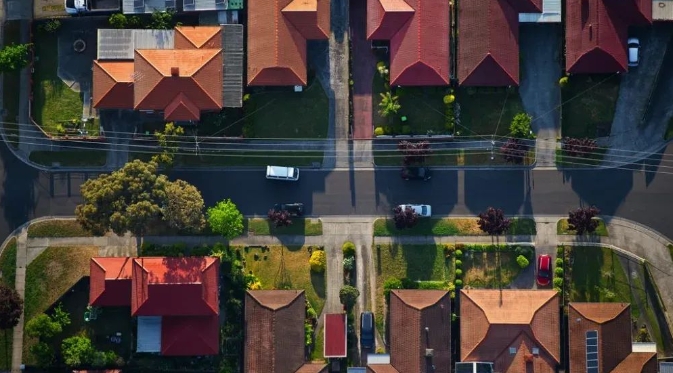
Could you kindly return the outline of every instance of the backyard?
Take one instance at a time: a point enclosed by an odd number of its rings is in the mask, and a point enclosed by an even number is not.
[[[19,125],[19,120],[18,116],[19,106],[20,75],[17,71],[13,73],[5,72],[3,78],[3,104],[5,112],[5,118],[3,122],[4,128],[12,146],[18,147]],[[4,27],[4,45],[20,44],[20,21],[6,21]]]
[[[463,285],[477,288],[496,289],[508,286],[517,276],[523,270],[516,262],[517,255],[511,246],[499,245],[496,250],[496,245],[465,245],[463,252]]]
[[[456,99],[460,106],[460,125],[455,130],[463,136],[491,135],[506,136],[509,134],[509,126],[516,114],[524,112],[523,106],[517,88],[498,88],[490,87],[478,88],[470,87],[468,88],[459,88],[456,95]]]
[[[245,260],[245,271],[253,274],[260,280],[262,289],[301,289],[305,290],[306,297],[319,315],[322,311],[325,301],[326,293],[325,274],[318,274],[311,272],[309,264],[310,252],[308,246],[269,246],[264,249],[260,247],[249,247],[237,246],[232,248],[243,256]]]
[[[16,243],[16,239],[11,239],[3,249],[1,249],[0,260],[0,283],[11,288],[14,288],[16,271],[16,255],[17,251]],[[7,329],[0,332],[0,370],[9,370],[11,367],[11,354],[13,342],[12,337],[13,333],[13,329]]]
[[[561,89],[562,101],[562,126],[561,135],[565,137],[584,138],[584,137],[593,138],[609,135],[613,119],[619,92],[620,78],[619,74],[605,75],[591,75],[579,74],[568,77],[568,84]]]
[[[475,218],[441,218],[419,219],[418,223],[414,227],[401,230],[396,229],[393,219],[386,219],[380,218],[375,220],[374,225],[374,236],[461,236],[488,235],[478,227],[476,216]],[[536,235],[536,226],[533,219],[523,218],[515,218],[511,220],[511,225],[507,234],[512,235]]]

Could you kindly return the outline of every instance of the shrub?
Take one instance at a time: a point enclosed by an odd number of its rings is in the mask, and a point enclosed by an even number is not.
[[[558,277],[557,277],[553,279],[553,283],[554,287],[562,288],[563,284],[563,279]]]
[[[348,256],[350,257],[345,257],[343,260],[343,264],[344,270],[348,271],[349,272],[354,268],[355,260],[356,259],[352,256]]]
[[[351,257],[355,255],[355,246],[352,242],[348,241],[347,241],[343,244],[342,249],[342,251],[345,258]]]
[[[562,294],[562,289],[558,287],[554,287],[554,290],[558,292],[556,293]]]
[[[516,261],[520,268],[526,268],[530,263],[528,259],[524,256],[523,255],[519,255],[516,259]]]
[[[454,283],[456,287],[460,287],[464,284],[463,283],[461,279],[456,279],[454,282]]]
[[[463,256],[463,252],[461,250],[457,249],[455,252],[455,256],[458,258],[461,258]]]
[[[120,13],[115,13],[117,14],[113,14],[109,17],[108,21],[111,27],[118,29],[123,29],[127,27],[128,23],[127,17],[124,14]]]
[[[458,259],[456,259],[455,262],[455,267],[457,268],[461,268],[462,266],[462,261]]]
[[[556,268],[557,267],[562,267],[564,263],[563,264],[563,259],[561,258],[557,258],[555,261]]]
[[[457,278],[463,277],[462,276],[463,273],[461,269],[456,269],[455,272],[456,279]]]
[[[391,290],[398,289],[403,289],[403,284],[401,280],[397,278],[393,277],[391,277],[385,281],[383,286],[386,299],[388,299]]]
[[[324,273],[326,266],[326,253],[322,250],[314,250],[311,255],[309,262],[311,271],[317,273]]]
[[[376,127],[374,130],[374,135],[376,136],[380,136],[385,134],[384,128],[382,127]]]
[[[520,255],[524,256],[529,262],[534,259],[534,250],[532,247],[526,246],[517,246],[514,250],[515,254],[519,256]]]
[[[559,276],[557,277],[562,277],[564,272],[564,269],[561,267],[556,267],[554,271],[555,275]]]
[[[317,318],[317,314],[315,310],[311,307],[308,307],[306,310],[306,318],[311,319],[315,319]]]
[[[448,105],[453,103],[455,100],[455,95],[451,94],[450,94],[443,96],[443,100],[444,104]]]
[[[55,33],[61,26],[61,22],[57,19],[50,19],[44,24],[42,28],[45,32],[50,33]]]
[[[444,290],[446,284],[442,281],[422,281],[418,283],[418,289],[429,290]]]
[[[532,117],[526,113],[517,113],[514,117],[510,125],[510,132],[513,137],[523,139],[531,139],[535,137],[532,133],[531,125]]]
[[[568,76],[564,76],[559,79],[559,86],[562,88],[566,86],[568,84],[569,80]]]

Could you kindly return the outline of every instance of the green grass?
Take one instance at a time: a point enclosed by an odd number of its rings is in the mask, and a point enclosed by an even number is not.
[[[561,133],[563,137],[571,137],[580,138],[587,137],[592,138],[609,135],[613,119],[619,91],[620,75],[616,74],[608,75],[592,75],[580,74],[570,76],[568,84],[561,91],[563,105],[562,110],[562,128]]]
[[[318,315],[322,312],[325,301],[326,293],[325,274],[315,274],[310,271],[308,247],[304,246],[269,246],[269,250],[264,252],[258,248],[252,248],[234,247],[245,257],[245,272],[251,271],[260,281],[263,289],[281,289],[286,288],[304,290],[307,298]]]
[[[51,167],[54,163],[58,163],[63,167],[98,167],[105,166],[107,159],[107,152],[102,150],[65,150],[61,151],[31,151],[29,159],[38,164]]]
[[[93,234],[83,229],[81,225],[76,220],[49,220],[35,223],[30,225],[28,228],[27,234],[29,238],[48,237],[92,237]]]
[[[325,360],[323,355],[324,351],[324,328],[323,328],[316,332],[315,343],[310,357],[311,361],[315,361],[324,362]]]
[[[664,140],[667,141],[673,138],[673,117],[671,117],[668,122],[667,125],[666,131],[664,134]]]
[[[4,128],[9,138],[12,139],[10,143],[13,147],[18,148],[19,134],[19,117],[18,119],[19,105],[20,76],[19,72],[10,73],[6,72],[3,79],[3,104],[6,112]],[[6,21],[4,28],[4,45],[20,44],[20,21]]]
[[[304,138],[319,139],[327,137],[329,115],[328,100],[318,80],[314,79],[310,85],[301,92],[291,92],[286,89],[274,89],[252,94],[250,99],[254,102],[256,110],[252,115],[254,126],[254,138]]]
[[[318,163],[322,164],[325,154],[321,151],[307,151],[293,150],[290,154],[274,151],[234,151],[202,152],[198,155],[189,155],[181,154],[176,156],[174,162],[176,166],[191,167],[232,166],[265,166],[271,164],[281,166],[312,167],[314,163]],[[136,159],[147,161],[151,159],[153,153],[129,153],[129,161]]]
[[[15,284],[16,268],[16,239],[12,238],[3,249],[0,258],[0,272],[2,273],[2,277],[0,277],[0,283],[14,289]],[[0,370],[6,369],[8,371],[11,367],[11,359],[13,340],[13,329],[9,329],[0,331]]]
[[[571,157],[566,157],[562,149],[559,148],[555,150],[555,161],[557,166],[560,167],[572,168],[573,167],[583,167],[600,166],[603,160],[604,155],[607,151],[607,148],[597,148],[596,151],[591,154],[581,156]]]
[[[322,222],[318,219],[292,219],[292,226],[277,228],[266,219],[257,218],[248,220],[248,233],[252,235],[293,235],[318,236],[323,234]]]
[[[501,245],[498,251],[494,251],[494,245],[478,245],[489,251],[481,251],[472,253],[472,255],[464,255],[462,259],[463,265],[463,284],[471,287],[480,288],[496,289],[502,286],[506,286],[514,280],[522,270],[516,262],[517,255],[507,246]]]
[[[461,126],[456,128],[457,133],[464,136],[487,135],[495,135],[506,136],[509,132],[509,127],[511,122],[515,115],[524,111],[522,103],[517,89],[497,88],[459,88],[456,95],[456,99],[460,106],[460,118]]]
[[[670,256],[672,261],[673,261],[673,244],[668,244],[667,246],[669,253]]]
[[[576,235],[576,231],[570,229],[568,223],[568,219],[562,219],[557,222],[557,235]],[[588,235],[603,236],[609,236],[608,231],[604,221],[598,218],[599,224],[595,231]]]
[[[488,235],[480,230],[477,224],[477,218],[432,218],[428,219],[424,218],[420,219],[417,225],[412,228],[401,230],[396,229],[392,219],[387,219],[381,218],[374,221],[374,236],[463,236]],[[508,235],[536,235],[536,228],[534,220],[525,218],[513,219]]]

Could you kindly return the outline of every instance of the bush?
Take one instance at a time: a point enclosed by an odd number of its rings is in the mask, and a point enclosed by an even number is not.
[[[453,134],[455,126],[454,104],[449,104],[445,106],[445,127],[446,131],[450,134]]]
[[[563,264],[563,259],[561,258],[557,258],[555,261],[556,268],[557,267],[562,267],[564,263]]]
[[[454,283],[456,287],[460,287],[464,284],[463,283],[461,279],[456,279],[454,282]]]
[[[54,33],[59,30],[61,26],[61,22],[57,19],[49,19],[43,26],[42,24],[42,28],[45,32],[50,33]]]
[[[385,135],[385,132],[383,127],[376,127],[374,130],[374,135],[377,136]]]
[[[49,339],[62,332],[62,328],[61,324],[51,319],[52,318],[45,314],[40,314],[27,322],[25,328],[26,334],[31,337],[45,339]]]
[[[456,269],[455,272],[456,279],[457,278],[463,277],[462,276],[463,273],[461,269]]]
[[[566,86],[568,84],[569,80],[568,76],[564,76],[559,79],[559,86],[562,88]]]
[[[563,284],[563,279],[558,277],[557,277],[553,279],[553,283],[554,287],[562,288]]]
[[[455,96],[452,94],[448,94],[443,97],[443,100],[444,104],[448,105],[453,103],[455,100]]]
[[[510,125],[510,132],[513,137],[523,139],[531,139],[535,137],[532,133],[531,125],[532,117],[525,113],[517,113],[514,117]]]
[[[555,275],[559,276],[557,277],[562,277],[564,272],[564,269],[561,267],[556,267],[554,271]]]
[[[391,290],[398,289],[403,289],[403,284],[401,280],[397,278],[393,277],[391,277],[385,281],[383,286],[386,299],[388,299]]]
[[[349,272],[354,269],[355,259],[353,256],[348,256],[350,257],[345,257],[343,260],[343,267],[345,271]]]
[[[523,255],[519,255],[516,259],[516,261],[520,268],[526,268],[530,263],[528,259],[524,256]]]
[[[455,252],[455,256],[458,258],[461,258],[463,256],[463,252],[460,250],[458,248]]]
[[[322,250],[314,250],[311,255],[309,262],[311,271],[317,273],[324,273],[326,266],[326,253]]]
[[[418,283],[418,289],[427,290],[444,290],[446,286],[444,282],[442,281],[422,281]]]
[[[514,250],[514,251],[517,256],[521,255],[525,257],[529,262],[533,260],[534,256],[534,250],[532,247],[526,246],[516,246]]]
[[[457,268],[461,268],[462,266],[462,261],[458,259],[456,259],[455,262],[455,267]]]
[[[558,292],[556,293],[562,294],[562,289],[558,287],[554,287],[554,290]]]
[[[128,25],[128,20],[126,16],[124,14],[120,13],[116,13],[111,15],[108,20],[110,26],[117,29],[123,29],[127,27]]]
[[[355,246],[352,242],[348,241],[347,241],[343,244],[342,249],[343,255],[345,258],[352,257],[355,255]]]

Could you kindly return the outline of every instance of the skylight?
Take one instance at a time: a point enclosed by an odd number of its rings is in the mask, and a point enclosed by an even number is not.
[[[598,334],[596,330],[591,330],[586,332],[586,353],[587,369],[587,373],[599,373],[598,362]]]

